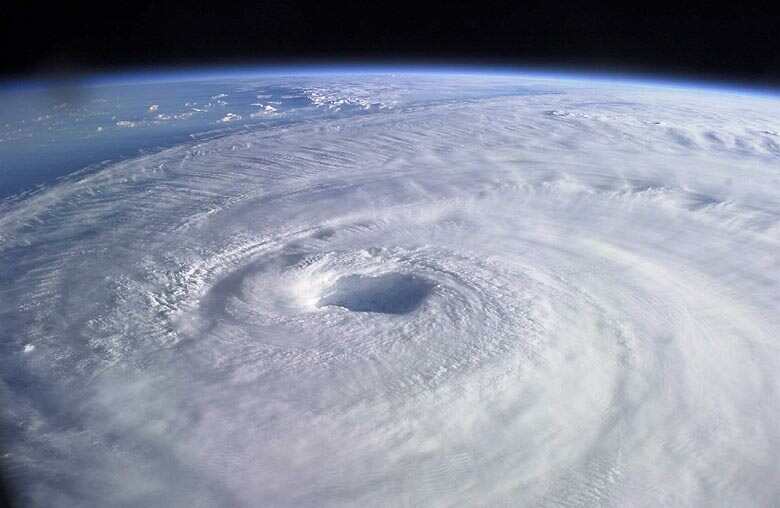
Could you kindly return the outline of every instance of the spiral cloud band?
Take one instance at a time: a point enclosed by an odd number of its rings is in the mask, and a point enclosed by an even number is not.
[[[41,192],[0,203],[0,229],[3,423],[10,437],[4,460],[23,497],[41,506],[502,506],[771,506],[780,493],[780,100],[754,95],[583,81],[514,82],[550,93],[468,94],[476,78],[463,79],[461,100],[434,79],[421,88],[426,100],[385,100],[338,85],[308,93],[311,101],[365,106],[366,113],[308,119],[196,140],[67,178]],[[382,92],[406,77],[389,76]]]

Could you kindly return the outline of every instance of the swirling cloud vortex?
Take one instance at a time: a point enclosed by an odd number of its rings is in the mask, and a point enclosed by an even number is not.
[[[130,159],[2,205],[1,230],[4,422],[12,435],[6,459],[29,501],[51,505],[184,506],[374,505],[463,506],[504,504],[553,506],[770,505],[780,499],[780,114],[780,100],[756,96],[609,84],[551,82],[559,93],[445,100],[346,118],[328,118],[225,135]]]

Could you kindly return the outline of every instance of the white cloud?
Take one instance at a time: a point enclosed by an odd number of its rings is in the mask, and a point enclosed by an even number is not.
[[[242,116],[238,114],[232,113],[227,113],[223,118],[218,121],[218,122],[223,123],[227,123],[241,120]]]

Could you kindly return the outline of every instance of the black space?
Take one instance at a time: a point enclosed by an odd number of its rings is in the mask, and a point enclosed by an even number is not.
[[[7,78],[88,71],[122,70],[151,67],[347,61],[475,63],[649,73],[770,84],[780,83],[780,18],[774,2],[758,4],[703,2],[661,7],[640,2],[625,2],[616,8],[593,2],[513,1],[452,1],[433,4],[417,1],[298,2],[270,0],[240,3],[211,1],[168,2],[154,1],[116,3],[97,7],[86,2],[17,3],[6,7],[2,19],[2,75]]]

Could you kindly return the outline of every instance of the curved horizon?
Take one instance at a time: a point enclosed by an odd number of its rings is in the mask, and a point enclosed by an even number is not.
[[[298,77],[328,75],[372,75],[393,74],[416,75],[466,75],[511,77],[568,81],[588,81],[678,89],[702,89],[723,93],[759,95],[780,98],[780,85],[768,82],[756,84],[743,79],[665,71],[653,73],[644,70],[611,68],[597,69],[592,66],[511,64],[451,62],[385,62],[370,60],[364,62],[349,60],[329,64],[316,61],[298,63],[230,64],[135,67],[130,66],[109,70],[86,70],[82,72],[69,72],[0,78],[0,93],[12,89],[48,88],[63,86],[77,87],[114,86],[167,82],[207,81],[221,79],[249,79],[263,77]]]

